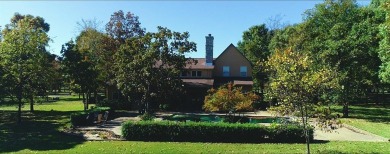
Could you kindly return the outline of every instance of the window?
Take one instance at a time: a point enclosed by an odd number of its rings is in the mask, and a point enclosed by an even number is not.
[[[228,66],[223,66],[223,76],[230,76],[230,67]]]
[[[182,71],[181,74],[182,78],[183,77],[187,76],[187,72],[186,71]]]
[[[200,77],[202,76],[202,72],[201,71],[197,71],[197,76]]]
[[[247,77],[247,66],[241,66],[240,69],[240,76],[243,77]]]
[[[201,76],[202,72],[200,71],[192,71],[191,74],[192,77],[201,77],[202,75]]]

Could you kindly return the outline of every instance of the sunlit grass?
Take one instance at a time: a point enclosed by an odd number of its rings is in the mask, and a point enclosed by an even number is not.
[[[81,111],[85,108],[81,100],[76,96],[66,95],[62,95],[64,96],[60,96],[60,100],[56,101],[51,101],[47,102],[42,99],[37,99],[37,101],[34,105],[34,110],[37,111]],[[17,104],[12,104],[14,105],[4,105],[0,106],[0,110],[11,111],[17,111]],[[22,111],[29,111],[30,109],[29,103],[24,103],[23,108],[22,106]],[[89,107],[94,106],[94,104],[90,104]]]
[[[390,108],[379,107],[375,107],[367,105],[363,105],[365,106],[350,106],[349,109],[350,113],[349,114],[349,118],[342,118],[342,122],[344,123],[355,127],[372,133],[390,139]],[[333,109],[341,114],[342,108],[342,106],[334,106]]]
[[[200,143],[178,142],[148,142],[126,141],[95,141],[93,142],[85,142],[74,147],[74,148],[66,150],[58,150],[44,151],[44,153],[154,153],[186,154],[199,153],[271,153],[306,153],[306,144],[273,144],[269,143],[257,144],[244,144],[222,143]],[[326,143],[319,143],[311,144],[311,152],[314,153],[384,153],[382,154],[390,153],[390,143],[386,142],[379,143],[371,142],[330,142]],[[20,153],[33,153],[38,151],[24,150],[18,152]]]
[[[78,100],[78,96],[66,96],[55,102],[43,102],[42,104],[36,103],[35,108],[36,112],[23,112],[22,124],[16,124],[16,105],[10,106],[0,106],[0,112],[2,116],[0,118],[0,153],[100,153],[198,153],[306,153],[306,144],[285,144],[273,143],[251,144],[221,143],[200,143],[178,142],[149,142],[127,141],[85,141],[77,137],[66,135],[60,132],[62,128],[69,124],[69,117],[71,113],[83,111],[83,106],[82,101]],[[366,129],[371,132],[379,131],[378,134],[385,137],[389,136],[389,124],[387,120],[390,118],[388,109],[380,108],[372,108],[353,106],[351,108],[351,118],[345,119],[345,123],[361,128],[368,127]],[[390,142],[342,142],[333,141],[322,143],[315,143],[311,144],[311,153],[381,153],[385,154],[390,153]],[[22,111],[29,111],[29,105],[26,104]],[[337,106],[337,110],[342,109]]]
[[[344,123],[355,127],[372,133],[390,139],[390,122],[372,122],[368,120],[364,119],[357,119],[343,118],[342,121]]]

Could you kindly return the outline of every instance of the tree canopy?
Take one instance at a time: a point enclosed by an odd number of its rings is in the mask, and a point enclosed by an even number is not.
[[[20,115],[20,109],[23,103],[21,99],[28,99],[30,102],[30,110],[33,111],[34,96],[46,91],[48,86],[47,84],[50,77],[51,73],[47,71],[51,66],[49,61],[50,53],[46,51],[46,47],[50,39],[47,33],[49,29],[49,24],[45,23],[44,19],[40,17],[35,17],[31,15],[21,15],[16,13],[12,19],[10,24],[7,24],[5,28],[2,32],[4,38],[3,39],[0,46],[0,62],[3,67],[3,72],[2,77],[9,95],[18,97],[19,106],[19,117]],[[20,117],[19,119],[19,123],[21,121]]]
[[[187,60],[184,55],[184,53],[196,51],[196,43],[189,41],[189,33],[187,32],[181,33],[172,31],[166,28],[158,27],[158,32],[154,33],[148,32],[143,36],[139,36],[132,39],[127,39],[125,44],[121,46],[120,50],[115,54],[116,66],[117,71],[115,75],[118,88],[129,97],[131,93],[139,93],[142,95],[141,102],[141,108],[149,112],[149,104],[152,100],[150,99],[157,99],[162,96],[165,97],[174,96],[174,92],[180,90],[182,86],[182,81],[178,78],[185,65]]]

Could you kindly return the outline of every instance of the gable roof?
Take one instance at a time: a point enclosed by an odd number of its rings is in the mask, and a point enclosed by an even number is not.
[[[187,69],[214,69],[214,66],[207,66],[206,63],[206,59],[204,58],[191,58],[194,60],[189,59],[189,61],[188,59],[185,67]],[[193,61],[197,61],[197,63],[195,62]]]
[[[231,43],[216,59],[213,60],[216,61],[221,57],[221,56],[227,52],[229,48],[233,48],[241,55],[242,55],[243,58],[244,56],[245,60],[247,60],[253,67],[253,63],[252,65],[251,61],[248,60],[247,57],[242,54],[237,47],[236,47]]]

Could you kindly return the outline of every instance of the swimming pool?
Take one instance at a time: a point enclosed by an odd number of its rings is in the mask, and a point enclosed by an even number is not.
[[[182,121],[209,122],[220,122],[227,121],[225,120],[229,117],[222,115],[205,115],[185,114],[173,114],[173,115],[163,118],[164,120],[177,121]],[[256,117],[236,116],[234,117],[235,121],[243,123],[280,123],[284,121],[286,119],[282,117],[270,117],[268,116]]]

